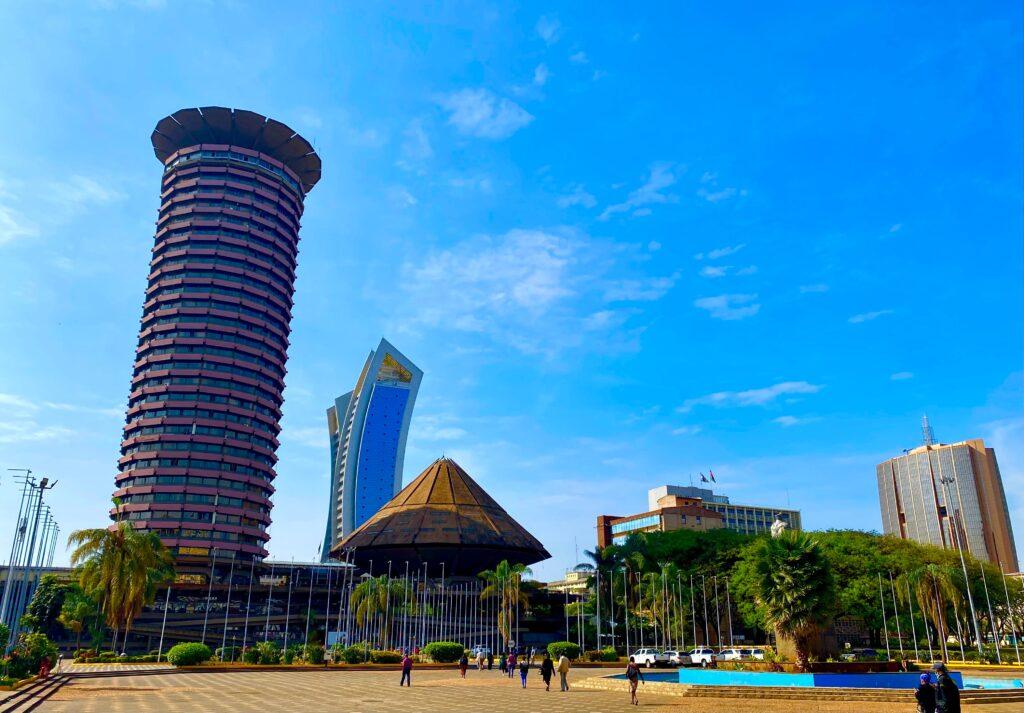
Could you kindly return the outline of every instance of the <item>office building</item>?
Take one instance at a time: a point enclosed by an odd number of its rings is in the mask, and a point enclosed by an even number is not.
[[[265,557],[271,508],[300,223],[305,197],[320,178],[321,161],[309,143],[284,124],[249,111],[208,107],[181,110],[159,121],[151,138],[155,154],[164,166],[160,206],[114,494],[122,502],[121,513],[140,529],[156,532],[174,554],[248,559]]]
[[[547,583],[543,587],[546,591],[561,594],[568,594],[572,596],[582,596],[586,594],[589,589],[589,580],[595,576],[594,571],[571,570],[566,572],[564,579],[551,581]]]
[[[367,571],[375,561],[379,569],[389,562],[404,568],[407,562],[413,571],[424,571],[424,577],[475,577],[482,571],[495,567],[504,559],[513,564],[529,565],[551,557],[543,545],[516,521],[453,460],[443,457],[433,463],[357,529],[333,548],[331,555],[334,559],[352,562]]]
[[[996,564],[1006,573],[1017,572],[1019,565],[1002,481],[994,450],[986,447],[982,438],[948,444],[936,443],[930,434],[930,427],[924,423],[925,444],[876,466],[876,475],[884,534],[952,549],[963,549],[978,559]]]
[[[747,534],[769,532],[774,521],[778,519],[794,530],[801,530],[801,516],[797,510],[731,503],[728,496],[715,494],[711,489],[688,486],[664,485],[648,491],[648,511],[628,516],[601,515],[597,519],[597,538],[599,547],[623,543],[629,535],[640,532],[667,531],[686,529],[701,531],[723,527]]]
[[[338,398],[327,411],[327,416],[331,453],[331,471],[327,523],[321,554],[322,561],[327,560],[333,547],[374,514],[401,490],[406,441],[416,397],[423,372],[386,340],[382,339],[377,348],[369,354],[353,390]]]

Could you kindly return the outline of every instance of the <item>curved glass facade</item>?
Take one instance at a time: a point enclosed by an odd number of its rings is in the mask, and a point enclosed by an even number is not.
[[[265,558],[271,507],[300,222],[305,194],[319,178],[319,160],[307,142],[283,125],[250,112],[211,107],[181,111],[159,122],[153,136],[153,147],[164,164],[160,208],[114,494],[121,501],[121,514],[137,528],[155,531],[176,554],[207,555],[215,548],[219,557]]]

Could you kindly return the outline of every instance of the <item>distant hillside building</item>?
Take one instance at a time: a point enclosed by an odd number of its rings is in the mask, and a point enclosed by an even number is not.
[[[321,551],[321,561],[327,561],[332,548],[372,516],[401,489],[406,442],[415,400],[422,377],[422,371],[386,340],[382,339],[376,350],[370,352],[353,390],[338,398],[327,411],[331,464],[329,507],[326,530]]]
[[[1003,485],[994,450],[986,447],[982,438],[948,444],[934,443],[930,427],[924,422],[925,444],[879,464],[876,473],[883,527],[885,534],[951,549],[963,549],[978,559],[999,565],[1004,572],[1017,572],[1019,567]]]
[[[600,515],[597,520],[597,538],[599,547],[623,543],[629,535],[639,532],[666,531],[685,529],[704,531],[723,527],[747,534],[755,534],[770,531],[772,523],[778,518],[794,530],[801,530],[801,516],[798,510],[734,504],[725,495],[716,495],[711,489],[689,486],[663,485],[648,491],[648,511],[630,516]]]

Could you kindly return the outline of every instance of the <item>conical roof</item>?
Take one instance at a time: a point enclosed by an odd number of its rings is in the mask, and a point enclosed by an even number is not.
[[[431,575],[440,573],[440,565],[444,562],[446,574],[470,576],[496,565],[502,560],[528,565],[551,557],[543,545],[517,522],[454,461],[442,457],[434,462],[374,515],[332,549],[332,556],[342,560],[350,550],[355,563],[365,568],[371,559],[384,567],[389,559],[395,567],[402,567],[407,560],[411,567],[428,566]]]

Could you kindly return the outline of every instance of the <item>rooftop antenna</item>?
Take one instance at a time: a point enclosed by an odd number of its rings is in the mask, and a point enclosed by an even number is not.
[[[923,438],[923,444],[926,446],[931,446],[935,444],[934,433],[929,421],[927,414],[923,414],[921,421],[921,426]]]

